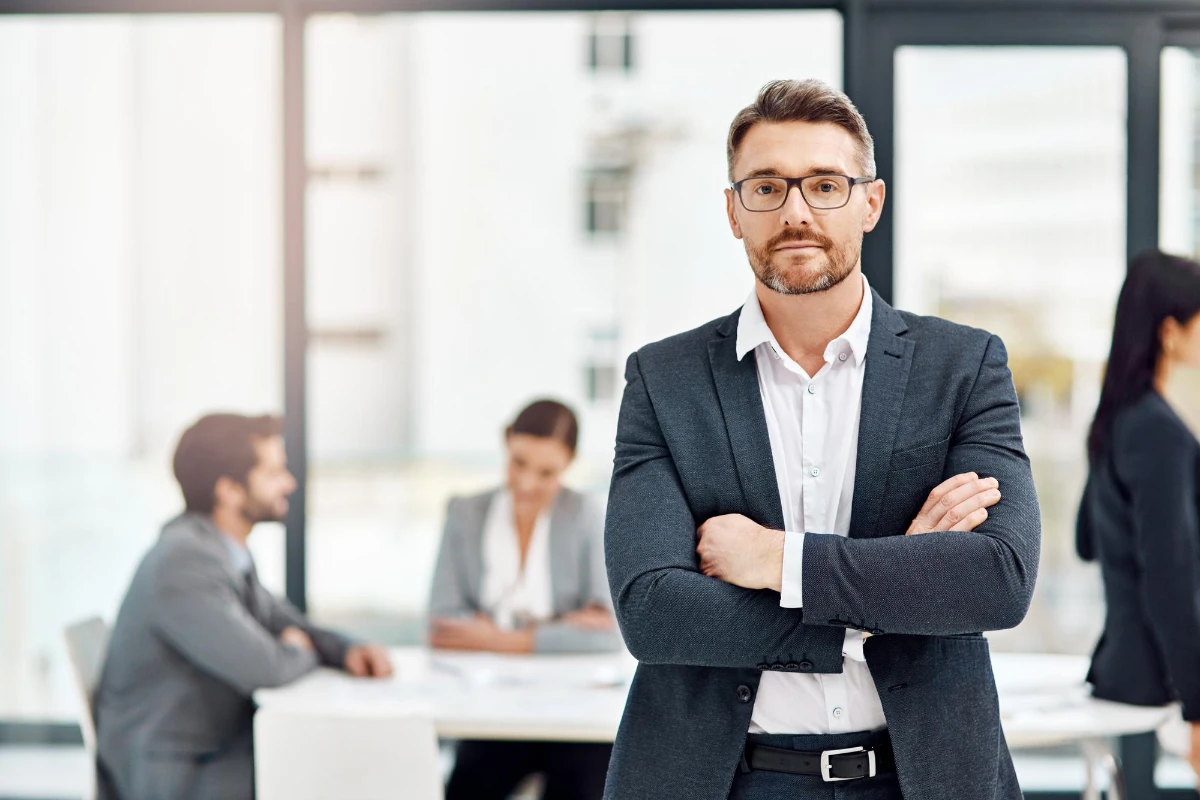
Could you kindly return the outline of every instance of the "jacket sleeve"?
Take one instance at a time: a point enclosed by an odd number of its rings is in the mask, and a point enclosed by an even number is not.
[[[603,515],[589,503],[585,503],[582,521],[585,540],[580,567],[581,585],[581,595],[585,606],[598,606],[612,612],[612,604],[606,575],[602,540],[603,532]],[[609,652],[620,648],[619,636],[615,629],[610,631],[585,629],[557,621],[552,621],[537,627],[534,638],[534,650],[539,653],[570,653]]]
[[[344,668],[346,652],[354,644],[352,640],[334,631],[318,627],[288,601],[276,597],[261,587],[257,596],[261,608],[265,608],[268,620],[268,630],[277,637],[286,627],[293,626],[304,631],[312,641],[320,660],[321,664],[340,669]]]
[[[167,642],[200,669],[225,682],[247,697],[257,689],[284,685],[317,667],[317,656],[310,652],[283,644],[249,614],[219,561],[202,553],[180,553],[164,560],[158,573],[154,591],[155,606],[153,617],[155,629]]]
[[[1165,655],[1167,673],[1182,702],[1185,720],[1200,721],[1200,577],[1197,573],[1200,532],[1196,504],[1196,446],[1193,438],[1180,430],[1174,421],[1150,414],[1134,414],[1114,432],[1114,454],[1119,477],[1129,492],[1133,508],[1135,551],[1142,578],[1142,603],[1161,652]]]
[[[1076,521],[1076,552],[1080,559],[1086,562],[1096,561],[1097,556],[1089,504],[1089,485],[1085,489],[1081,499]]]
[[[450,617],[470,617],[476,610],[469,599],[468,586],[463,559],[466,540],[462,528],[462,499],[453,497],[447,504],[445,523],[430,590],[429,618]]]
[[[1034,589],[1040,554],[1040,513],[1029,463],[1023,449],[1018,405],[1003,343],[993,335],[986,345],[977,376],[951,440],[942,479],[970,471],[997,478],[1002,496],[983,524],[970,532],[949,532],[904,536],[902,531],[886,531],[878,538],[852,539],[826,534],[806,534],[803,557],[803,604],[811,619],[882,633],[953,635],[1015,627],[1026,615]]]
[[[805,625],[802,610],[781,608],[776,593],[743,589],[699,573],[696,545],[697,524],[686,499],[672,456],[662,433],[635,353],[627,361],[625,391],[619,416],[614,467],[605,528],[604,545],[610,589],[619,626],[630,653],[642,663],[727,667],[762,668],[763,662],[809,661],[814,672],[841,672],[843,628]]]

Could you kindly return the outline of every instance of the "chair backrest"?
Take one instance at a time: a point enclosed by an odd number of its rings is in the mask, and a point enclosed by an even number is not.
[[[66,646],[79,694],[81,706],[81,716],[80,721],[85,747],[90,755],[95,756],[95,729],[94,706],[95,693],[99,683],[107,650],[110,633],[110,627],[98,616],[68,626],[64,632]]]
[[[257,711],[254,723],[256,800],[324,800],[328,798],[354,798],[358,800],[443,800],[442,778],[435,728],[429,719],[372,714],[364,715],[316,711],[293,712],[267,708]]]

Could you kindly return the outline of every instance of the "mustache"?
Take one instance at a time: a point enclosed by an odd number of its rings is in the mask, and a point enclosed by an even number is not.
[[[814,231],[802,231],[794,229],[785,229],[767,242],[766,249],[773,250],[786,242],[797,242],[810,243],[826,249],[832,244],[830,239]]]

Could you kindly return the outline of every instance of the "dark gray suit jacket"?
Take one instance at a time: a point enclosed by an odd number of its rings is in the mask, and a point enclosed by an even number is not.
[[[349,641],[339,635],[313,627],[293,606],[272,596],[256,582],[252,613],[247,602],[247,588],[218,532],[206,516],[186,513],[168,523],[137,569],[114,626],[96,700],[97,744],[100,766],[120,800],[186,800],[200,793],[234,800],[253,796],[251,764],[252,694],[257,688],[284,685],[319,665],[342,666]],[[282,644],[277,635],[289,625],[305,629],[318,651],[318,655]]]
[[[603,523],[602,509],[593,507],[582,494],[564,487],[560,491],[550,512],[550,576],[555,617],[592,605],[611,607],[601,542]],[[482,610],[483,562],[483,535],[488,513],[499,489],[472,496],[452,498],[448,504],[445,527],[432,582],[429,617],[469,616]],[[552,620],[535,628],[534,652],[545,653],[600,652],[621,649],[616,632],[587,630]]]
[[[901,788],[908,800],[1019,799],[1021,795],[1002,733],[988,644],[979,632],[1016,626],[1024,617],[1032,596],[1039,559],[1040,517],[1005,349],[998,337],[941,320],[897,312],[875,295],[864,382],[850,537],[808,531],[803,552],[803,609],[781,609],[777,592],[745,590],[700,574],[695,550],[697,525],[714,516],[736,512],[777,530],[784,524],[754,358],[736,359],[737,314],[640,349],[628,361],[605,536],[609,580],[619,623],[628,648],[639,661],[610,765],[606,796],[615,800],[725,800],[742,752],[761,673],[764,669],[840,673],[845,628],[871,631],[864,650],[890,730]],[[974,532],[902,536],[931,490],[944,478],[967,471],[997,478],[1004,498]]]

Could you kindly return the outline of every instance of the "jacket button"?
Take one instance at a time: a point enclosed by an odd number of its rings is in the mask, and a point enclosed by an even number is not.
[[[763,662],[758,664],[756,668],[760,670],[768,670],[771,666],[767,662]]]
[[[739,685],[736,691],[739,701],[743,703],[748,703],[751,699],[753,694],[751,688],[747,685]]]
[[[785,668],[783,664],[778,663],[770,664],[770,670],[775,671],[783,671]]]
[[[807,660],[802,660],[798,665],[800,670],[804,672],[811,672],[813,669],[813,663]]]
[[[786,665],[786,669],[793,671],[798,670],[801,666],[795,662],[788,662]]]

